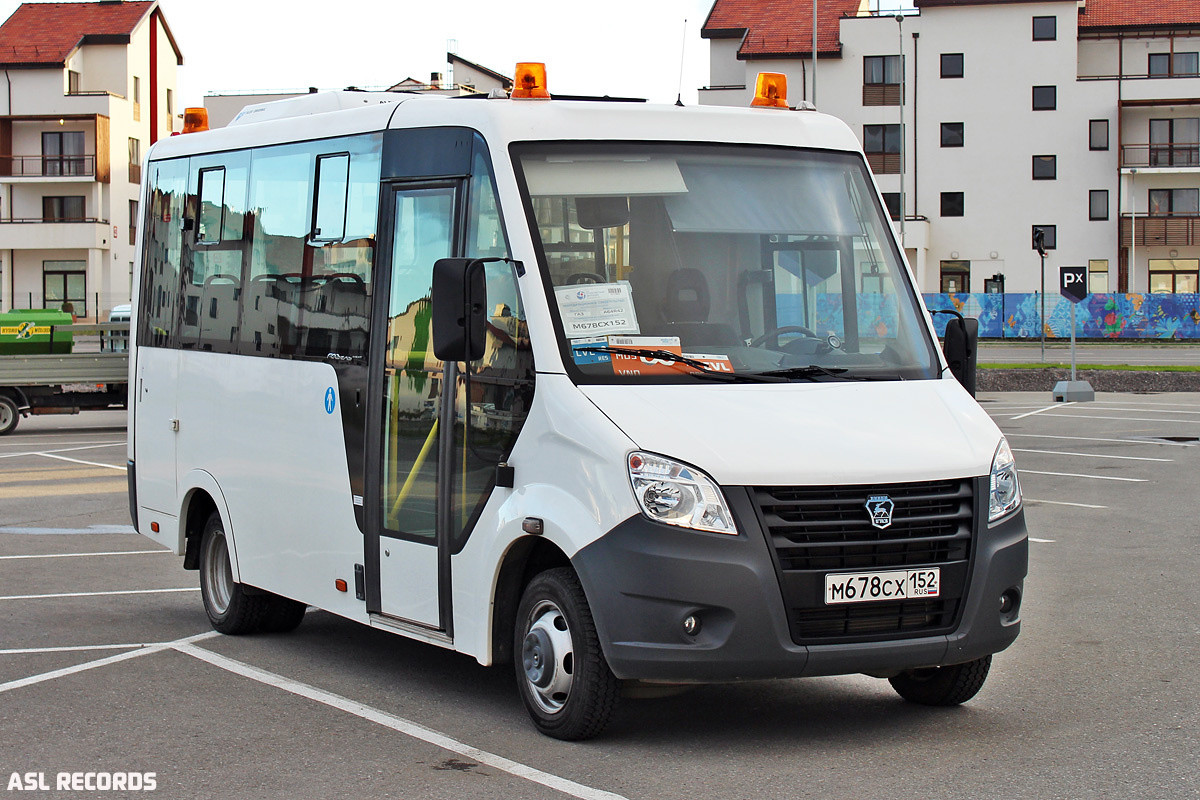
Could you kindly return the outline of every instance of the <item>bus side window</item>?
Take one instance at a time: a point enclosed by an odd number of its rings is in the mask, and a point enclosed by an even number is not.
[[[176,347],[176,310],[180,281],[181,252],[184,235],[182,226],[188,175],[188,160],[184,158],[151,163],[149,201],[146,208],[143,263],[143,282],[140,297],[138,344],[155,347]]]

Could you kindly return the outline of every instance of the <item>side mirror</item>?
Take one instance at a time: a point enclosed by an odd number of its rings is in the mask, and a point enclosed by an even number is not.
[[[434,266],[431,297],[433,349],[436,357],[442,361],[463,362],[475,361],[484,355],[486,340],[486,286],[483,260],[463,258],[445,258],[437,261]]]
[[[946,326],[943,349],[950,371],[973,397],[976,392],[976,370],[978,346],[978,320],[974,318],[966,318],[956,315]]]

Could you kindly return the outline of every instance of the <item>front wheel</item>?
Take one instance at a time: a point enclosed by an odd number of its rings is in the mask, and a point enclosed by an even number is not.
[[[989,672],[992,657],[989,655],[976,660],[956,665],[910,670],[889,679],[892,686],[902,698],[910,702],[932,706],[951,706],[963,703],[975,696],[983,686]]]
[[[538,731],[554,738],[573,741],[591,738],[602,732],[609,723],[619,695],[619,684],[606,663],[588,603],[578,578],[570,568],[556,568],[537,575],[526,588],[518,609],[514,643],[515,667],[520,695]]]
[[[6,395],[0,395],[0,435],[5,435],[11,432],[16,428],[20,418],[20,414],[16,402]]]

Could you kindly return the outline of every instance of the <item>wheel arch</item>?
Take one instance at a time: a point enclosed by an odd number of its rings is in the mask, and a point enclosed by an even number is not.
[[[505,553],[499,570],[493,597],[490,637],[491,664],[511,663],[513,656],[513,628],[516,623],[517,609],[525,589],[537,574],[549,569],[560,567],[574,568],[562,548],[544,537],[528,535],[515,539]]]
[[[200,545],[205,523],[214,511],[220,515],[224,528],[234,580],[241,582],[236,546],[236,539],[229,510],[222,491],[213,475],[201,470],[195,470],[187,475],[180,487],[183,495],[183,500],[179,517],[179,543],[177,552],[184,554],[184,569],[195,570],[199,568]]]

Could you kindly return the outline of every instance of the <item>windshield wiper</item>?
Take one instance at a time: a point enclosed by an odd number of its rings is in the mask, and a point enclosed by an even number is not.
[[[889,376],[868,376],[847,374],[848,368],[832,367],[825,367],[818,365],[808,365],[772,370],[753,374],[787,379],[792,378],[806,378],[814,381],[819,377],[825,377],[848,381],[862,381],[895,380],[901,378]]]
[[[750,373],[724,372],[713,369],[705,362],[663,349],[616,347],[604,345],[591,345],[587,346],[577,346],[572,349],[577,352],[594,352],[611,354],[632,355],[665,360],[693,367],[697,372],[683,373],[698,377],[731,382],[781,382],[787,379],[766,373]]]

